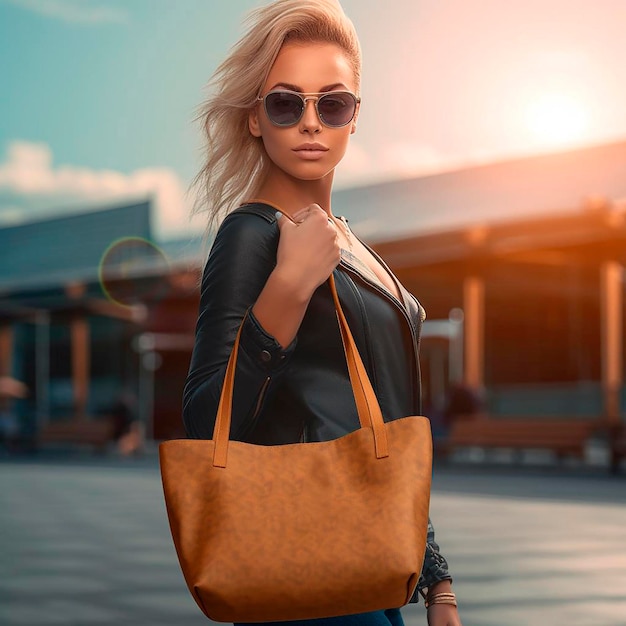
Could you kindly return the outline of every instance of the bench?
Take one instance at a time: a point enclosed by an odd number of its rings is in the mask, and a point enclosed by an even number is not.
[[[572,455],[582,459],[585,453],[586,442],[598,425],[598,421],[535,416],[509,417],[473,416],[458,418],[454,421],[444,442],[443,449],[448,455],[453,449],[466,447],[493,448],[504,448],[518,450],[545,449],[553,451],[560,459],[566,455]]]
[[[93,418],[55,420],[47,423],[41,428],[37,438],[40,444],[55,443],[81,444],[91,446],[96,450],[102,452],[106,448],[107,444],[113,440],[115,431],[115,425],[112,419],[99,417]]]

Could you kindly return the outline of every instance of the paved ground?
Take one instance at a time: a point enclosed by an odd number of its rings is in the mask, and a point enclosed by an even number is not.
[[[46,457],[38,460],[0,458],[0,624],[7,626],[99,625],[106,626],[199,626],[207,623],[184,586],[167,526],[156,456],[139,459],[97,458],[81,455],[65,458]],[[603,469],[512,468],[504,465],[481,466],[466,463],[436,469],[431,511],[444,552],[454,572],[464,626],[518,626],[564,624],[571,626],[626,626],[626,475],[610,478]],[[403,609],[407,626],[427,624],[422,605]]]

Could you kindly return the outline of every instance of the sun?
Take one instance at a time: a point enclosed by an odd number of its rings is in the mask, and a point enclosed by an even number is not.
[[[538,98],[528,107],[527,116],[528,127],[532,134],[542,145],[551,146],[575,143],[583,139],[587,130],[588,124],[587,116],[583,106],[574,98],[564,93],[547,93]]]

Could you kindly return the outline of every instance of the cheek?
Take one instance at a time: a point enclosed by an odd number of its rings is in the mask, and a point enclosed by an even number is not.
[[[261,119],[260,121],[261,138],[268,158],[280,168],[289,170],[295,165],[300,165],[291,152],[292,147],[305,139],[299,133],[296,127],[280,129],[272,125],[269,121]],[[327,129],[317,138],[331,149],[328,159],[324,159],[324,164],[328,167],[334,168],[341,162],[348,148],[352,126],[349,125],[341,129]],[[307,163],[304,167],[310,167]]]
[[[344,131],[343,129],[341,133],[337,138],[335,144],[335,150],[339,159],[343,158],[344,155],[348,147],[351,133],[350,126],[348,126]]]
[[[275,161],[285,150],[285,142],[275,130],[271,130],[263,129],[262,140],[266,152],[272,161]]]
[[[261,138],[266,148],[266,149],[275,148],[286,142],[285,131],[287,129],[282,129],[278,128],[272,124],[266,119],[263,117],[259,119],[259,127],[261,134]]]

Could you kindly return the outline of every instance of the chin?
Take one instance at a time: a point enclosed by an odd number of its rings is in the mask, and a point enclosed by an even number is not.
[[[311,168],[298,168],[288,173],[297,180],[310,181],[322,180],[328,176],[333,174],[336,164],[329,168],[328,166]]]
[[[303,175],[297,175],[293,178],[299,179],[298,180],[310,182],[315,181],[320,181],[322,180],[330,174],[330,172],[320,176],[309,175],[311,176]]]

